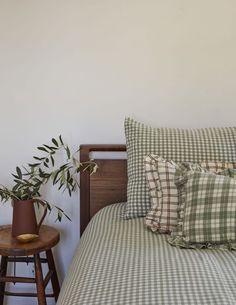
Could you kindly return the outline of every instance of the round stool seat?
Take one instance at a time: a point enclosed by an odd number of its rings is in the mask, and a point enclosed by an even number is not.
[[[39,233],[39,237],[33,241],[28,243],[23,243],[19,241],[11,235],[11,225],[4,226],[0,226],[0,255],[5,256],[26,256],[31,255],[45,251],[49,250],[53,247],[58,243],[60,239],[59,232],[55,229],[51,227],[45,225],[41,226]]]
[[[3,305],[5,295],[19,297],[37,297],[38,301],[38,305],[47,305],[46,297],[53,297],[57,301],[60,289],[57,273],[53,256],[52,249],[59,241],[60,237],[59,232],[53,228],[45,225],[40,228],[39,235],[36,239],[28,243],[22,243],[12,236],[12,225],[7,225],[3,226],[0,226],[0,253],[1,257],[0,270],[0,305]],[[34,263],[34,277],[27,277],[17,276],[14,272],[14,275],[7,275],[8,264],[9,262],[20,263]],[[36,292],[25,292],[5,291],[6,283],[28,283],[36,285]],[[45,289],[49,282],[51,281],[53,293],[46,293]],[[48,265],[48,273],[44,276],[42,269],[42,265],[43,263]],[[45,258],[40,257],[41,252],[45,252]]]

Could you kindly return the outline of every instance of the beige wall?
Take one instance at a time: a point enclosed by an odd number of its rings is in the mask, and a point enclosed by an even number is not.
[[[235,125],[236,99],[236,2],[231,0],[87,0],[0,0],[0,133],[1,137],[0,182],[8,184],[15,165],[30,161],[36,146],[61,133],[74,148],[81,143],[124,143],[123,120],[127,115],[158,126],[168,126],[191,127]],[[79,237],[79,213],[78,194],[69,199],[56,193],[55,190],[49,190],[46,196],[66,208],[73,218],[72,224],[67,222],[56,226],[62,230],[62,241],[56,252],[57,262],[61,265],[60,272],[62,278],[67,269]],[[0,223],[11,222],[11,207],[3,207],[0,214]],[[52,217],[48,221],[54,225]]]

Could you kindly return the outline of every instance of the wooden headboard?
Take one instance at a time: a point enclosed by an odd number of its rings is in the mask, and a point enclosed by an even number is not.
[[[98,170],[95,174],[91,175],[87,172],[81,172],[80,175],[80,234],[81,236],[88,223],[94,214],[102,208],[112,203],[126,201],[127,197],[127,161],[123,158],[119,159],[94,159],[98,166]],[[91,157],[92,152],[126,152],[126,145],[104,145],[96,144],[94,145],[80,145],[80,162],[88,161]]]

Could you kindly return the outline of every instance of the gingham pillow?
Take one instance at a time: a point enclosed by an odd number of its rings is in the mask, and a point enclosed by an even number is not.
[[[236,179],[224,175],[229,173],[229,170],[218,175],[211,173],[205,173],[195,172],[183,173],[177,176],[176,182],[179,193],[179,213],[178,224],[175,231],[172,232],[168,240],[171,245],[188,248],[201,248],[205,247],[210,248],[236,249]]]
[[[150,153],[159,155],[167,159],[171,159],[177,162],[185,161],[195,163],[205,160],[219,160],[231,162],[236,161],[236,127],[216,128],[190,129],[158,128],[153,128],[140,123],[126,117],[125,122],[125,130],[128,159],[128,185],[127,192],[128,200],[124,217],[126,219],[142,216],[145,216],[150,207],[149,193],[143,166],[144,157]]]
[[[175,176],[176,170],[188,171],[192,171],[196,170],[201,172],[210,171],[214,173],[217,173],[225,169],[231,169],[236,168],[236,164],[232,163],[215,161],[205,161],[198,164],[194,164],[183,162],[178,164],[171,160],[166,160],[156,155],[148,155],[144,161],[146,177],[148,184],[151,203],[151,207],[146,216],[144,221],[146,226],[152,230],[153,232],[158,231],[162,233],[169,233],[177,226],[178,192],[175,183]]]

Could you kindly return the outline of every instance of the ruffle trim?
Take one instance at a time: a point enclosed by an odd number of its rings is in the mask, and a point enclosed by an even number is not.
[[[186,238],[183,233],[183,225],[185,208],[186,198],[186,186],[188,179],[188,175],[185,170],[182,175],[177,172],[175,182],[178,189],[179,204],[178,211],[178,223],[175,229],[167,239],[168,243],[172,245],[180,248],[191,249],[208,249],[231,250],[236,250],[236,241],[227,241],[220,243],[213,243],[209,242],[201,243],[192,243],[186,240]],[[228,169],[225,171],[223,171],[223,175],[229,174]],[[232,173],[230,169],[230,175],[236,174],[234,169]],[[197,171],[205,172],[200,167]]]
[[[231,242],[229,241],[223,244],[215,244],[207,242],[205,243],[190,243],[185,241],[183,237],[179,236],[169,236],[167,239],[168,243],[172,245],[180,248],[193,249],[211,249],[230,250],[236,250],[236,242]]]

